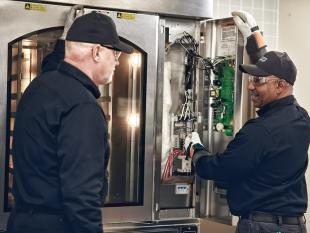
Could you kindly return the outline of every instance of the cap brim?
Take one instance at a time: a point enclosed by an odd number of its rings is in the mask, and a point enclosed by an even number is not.
[[[112,47],[116,50],[129,54],[133,52],[134,50],[134,48],[127,44],[121,41],[117,44],[112,45]]]
[[[251,64],[241,64],[243,65],[239,65],[239,70],[245,73],[247,73],[251,75],[256,76],[265,77],[270,75],[270,74],[264,71],[255,65]]]

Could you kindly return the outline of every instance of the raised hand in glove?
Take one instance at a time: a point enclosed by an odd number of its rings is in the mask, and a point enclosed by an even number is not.
[[[247,12],[243,11],[239,10],[241,11],[233,11],[232,13],[234,22],[240,31],[247,42],[246,45],[246,49],[252,63],[256,63],[260,57],[264,55],[267,51],[266,49],[266,45],[263,37],[259,30],[259,28],[253,16]]]
[[[247,12],[243,11],[233,11],[232,13],[234,21],[240,31],[245,38],[249,37],[252,33],[253,32],[259,30],[259,29],[255,20],[253,16]]]
[[[184,149],[185,147],[186,154],[190,156],[192,158],[194,153],[193,146],[199,144],[202,148],[203,146],[201,142],[200,138],[197,132],[193,132],[185,138]]]
[[[64,26],[64,30],[62,36],[61,35],[60,39],[65,40],[66,38],[67,33],[69,29],[73,23],[75,19],[83,15],[84,13],[84,7],[81,5],[77,5],[73,6],[67,16]]]

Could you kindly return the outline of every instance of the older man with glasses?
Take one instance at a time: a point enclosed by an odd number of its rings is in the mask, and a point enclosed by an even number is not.
[[[251,59],[255,64],[244,64],[239,67],[242,72],[247,73],[244,77],[249,78],[248,89],[255,107],[259,109],[257,118],[247,121],[229,144],[224,152],[211,155],[201,143],[199,136],[195,131],[185,139],[185,146],[190,155],[197,173],[201,178],[227,183],[227,197],[231,213],[240,217],[237,228],[237,233],[277,233],[285,232],[294,233],[307,233],[304,214],[307,208],[307,190],[305,175],[308,163],[308,151],[310,140],[310,119],[306,110],[299,106],[293,95],[293,86],[295,82],[297,73],[294,63],[286,53],[273,51],[267,52],[260,53],[259,59]],[[245,32],[247,19],[253,22],[253,18],[245,12],[235,12],[234,16],[238,17],[236,22]],[[263,49],[256,43],[252,51],[247,47],[248,52]],[[258,58],[257,53],[253,58]]]
[[[107,191],[107,168],[109,157],[108,131],[106,117],[96,100],[101,96],[97,85],[104,85],[111,82],[115,68],[119,63],[118,59],[121,52],[130,53],[134,51],[132,47],[120,41],[114,22],[109,16],[96,12],[92,12],[77,18],[68,31],[66,38],[64,61],[59,61],[60,56],[56,56],[57,70],[48,69],[32,82],[28,87],[22,97],[19,104],[15,123],[13,145],[14,177],[13,193],[16,201],[16,205],[8,221],[8,233],[45,233],[49,232],[66,233],[103,233],[101,210]]]

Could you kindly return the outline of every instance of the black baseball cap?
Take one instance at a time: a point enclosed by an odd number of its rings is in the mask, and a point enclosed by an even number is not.
[[[108,16],[98,12],[92,10],[92,12],[81,16],[77,18],[69,29],[65,40],[72,41],[90,43],[105,45],[110,45],[113,49],[127,53],[132,53],[134,49],[129,45],[121,41],[120,40],[116,28],[114,21]]]
[[[264,77],[272,75],[285,80],[292,85],[294,85],[295,79],[296,81],[297,70],[295,65],[288,55],[284,52],[270,51],[260,58],[256,64],[243,64],[239,66],[239,68],[242,72],[250,74],[250,75]]]

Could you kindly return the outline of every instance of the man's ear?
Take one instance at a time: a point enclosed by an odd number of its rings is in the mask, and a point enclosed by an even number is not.
[[[279,80],[277,84],[277,93],[281,93],[284,89],[285,91],[285,89],[287,85],[285,81],[281,80]]]
[[[100,59],[100,46],[94,46],[92,50],[92,56],[93,58],[97,63]]]

